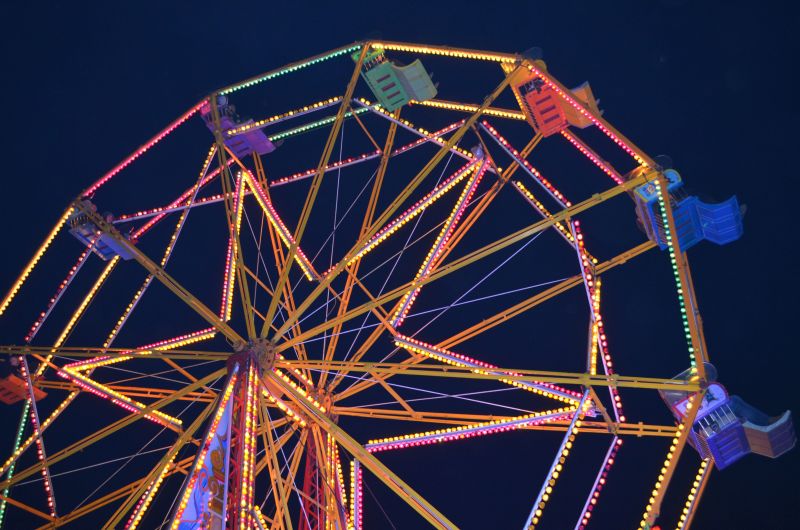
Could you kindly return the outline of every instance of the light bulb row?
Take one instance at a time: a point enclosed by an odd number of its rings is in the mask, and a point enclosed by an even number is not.
[[[437,100],[428,100],[424,101],[410,100],[409,105],[420,105],[434,108],[466,112],[475,112],[480,109],[480,105],[459,103]],[[483,111],[484,115],[516,120],[520,120],[524,121],[526,118],[522,112],[510,110],[493,108],[489,107]]]
[[[617,171],[601,158],[598,154],[582,141],[566,129],[560,132],[563,137],[565,138],[575,147],[591,161],[618,184],[620,185],[624,184],[624,180]]]
[[[250,172],[244,173],[247,185],[249,186],[266,216],[268,220],[273,226],[286,247],[289,248],[295,243],[294,236],[285,225],[269,199],[265,191],[255,179]],[[310,261],[298,245],[295,254],[295,260],[307,279],[310,281],[314,281],[313,268]]]
[[[690,489],[688,496],[675,530],[685,530],[690,514],[693,510],[698,499],[699,492],[701,485],[707,478],[708,474],[711,470],[710,464],[712,459],[708,458],[701,461],[700,466]]]
[[[422,263],[414,279],[415,282],[427,276],[431,273],[454,231],[483,176],[489,165],[485,160],[476,172],[468,179],[462,192]],[[396,327],[400,327],[405,319],[422,287],[417,287],[404,295],[394,316],[392,324]]]
[[[223,415],[226,411],[228,403],[230,399],[238,377],[238,370],[236,367],[232,372],[209,428],[208,432],[203,442],[201,449],[196,457],[190,473],[173,520],[170,526],[170,530],[178,530],[181,523],[183,514],[187,506],[193,490],[198,478],[198,472],[205,462],[206,455],[212,442],[216,436],[218,427]]]
[[[308,60],[303,61],[280,69],[258,77],[235,85],[220,92],[221,96],[246,88],[250,87],[263,82],[315,65],[336,57],[348,54],[356,50],[360,50],[362,45],[354,46],[339,50]]]
[[[205,105],[207,100],[204,99],[186,112],[133,153],[108,172],[83,192],[82,196],[90,196],[104,184],[147,151],[158,143],[191,117]]]
[[[144,516],[152,501],[168,473],[172,469],[173,463],[177,455],[177,452],[163,467],[154,481],[148,487],[143,495],[138,502],[134,509],[125,526],[125,530],[135,530],[138,526]]]
[[[682,282],[678,265],[676,248],[670,228],[666,209],[665,200],[670,200],[667,192],[661,184],[661,178],[653,180],[655,186],[664,229],[664,233],[671,265],[677,289],[677,295],[685,339],[686,341],[690,359],[690,367],[696,371],[695,350],[693,343],[688,314],[683,295],[685,287]]]
[[[477,162],[471,162],[466,164],[445,180],[435,187],[427,194],[404,212],[377,232],[348,262],[348,266],[360,259],[407,223],[412,220],[423,211],[449,191],[474,170]]]
[[[74,278],[85,262],[92,250],[91,244],[82,253],[79,257],[75,265],[72,266],[64,280],[59,285],[54,295],[49,299],[47,307],[45,311],[41,312],[25,337],[26,343],[30,343],[36,335],[55,305],[60,299],[65,290],[71,283]]]
[[[336,116],[330,116],[325,118],[300,126],[277,133],[267,138],[272,142],[275,142],[283,139],[323,127],[336,121]],[[352,111],[345,112],[344,117],[347,118],[367,112],[370,109],[364,108],[360,108]]]
[[[402,335],[396,335],[395,340],[395,345],[415,353],[420,354],[447,364],[461,367],[474,368],[473,372],[489,375],[521,376],[517,372],[495,371],[498,367],[459,353],[454,352]],[[566,389],[552,383],[520,381],[502,378],[501,382],[550,398],[573,405],[577,404],[581,397],[580,393]]]
[[[342,100],[342,96],[337,96],[323,100],[295,109],[250,123],[245,124],[225,131],[226,136],[235,136],[251,130],[260,128],[292,118],[299,117],[336,104]]]
[[[363,509],[362,486],[363,476],[361,467],[357,460],[353,459],[350,464],[350,481],[351,491],[350,518],[348,530],[361,530],[363,525]]]
[[[510,157],[532,177],[543,186],[548,193],[560,204],[565,207],[571,207],[572,203],[549,181],[541,175],[542,174],[526,160],[522,158],[520,153],[492,126],[485,120],[482,123],[483,127]]]
[[[74,208],[68,208],[58,220],[53,228],[48,234],[44,241],[37,250],[31,260],[26,266],[0,304],[0,316],[4,313],[28,277],[42,257],[50,245],[74,211]]]
[[[617,453],[623,442],[623,439],[614,437],[610,450],[607,454],[596,481],[590,493],[586,504],[579,518],[580,523],[576,530],[585,530],[592,516],[593,511],[597,504],[601,492],[607,482],[607,477],[609,472],[617,457]]]
[[[439,429],[404,435],[371,440],[364,446],[366,450],[372,453],[397,449],[427,445],[469,438],[520,429],[533,425],[538,425],[571,417],[575,412],[577,408],[564,407],[511,418],[478,423],[462,426]]]
[[[573,220],[572,224],[576,245],[580,259],[582,277],[588,293],[592,314],[592,322],[589,369],[592,376],[597,374],[597,357],[599,353],[605,373],[609,376],[614,375],[613,363],[609,350],[602,315],[600,309],[601,278],[596,275],[595,265],[596,261],[588,253],[585,246],[584,237],[578,220]],[[615,418],[619,421],[626,421],[623,411],[621,398],[617,387],[608,387],[613,400]]]
[[[49,470],[46,464],[46,455],[41,432],[36,405],[34,401],[34,393],[28,369],[27,359],[21,356],[19,359],[20,372],[28,394],[28,401],[31,403],[28,409],[37,448],[37,454],[41,467],[40,471],[43,481],[49,512],[52,517],[57,517],[54,494],[52,487],[52,481]]]
[[[549,471],[544,484],[534,504],[534,507],[528,521],[528,530],[533,530],[540,520],[544,509],[548,501],[562,470],[566,460],[571,450],[575,439],[579,431],[587,403],[588,390],[584,395],[576,409],[573,409],[572,421],[559,449],[559,451]]]
[[[663,464],[643,515],[638,528],[643,529],[648,528],[652,518],[658,515],[652,513],[657,497],[660,495],[662,487],[666,484],[665,479],[668,472],[673,465],[673,461],[675,457],[679,443],[685,429],[685,425],[679,422],[676,432],[671,441],[667,456]],[[691,397],[686,406],[687,414],[693,405],[693,401]]]
[[[516,61],[515,55],[507,54],[499,54],[480,51],[462,50],[447,48],[437,48],[425,46],[378,42],[372,42],[372,48],[423,54],[436,55],[454,58],[462,58],[512,64]]]

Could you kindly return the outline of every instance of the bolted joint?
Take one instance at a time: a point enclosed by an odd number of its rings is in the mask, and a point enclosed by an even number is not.
[[[228,359],[228,367],[230,371],[234,365],[249,360],[254,361],[262,374],[266,372],[271,371],[274,366],[277,355],[275,343],[264,338],[255,338],[246,342],[242,341],[232,345],[235,353]]]

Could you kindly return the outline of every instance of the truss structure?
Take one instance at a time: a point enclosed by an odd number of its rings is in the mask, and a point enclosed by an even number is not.
[[[589,440],[605,439],[595,465],[580,474],[586,479],[569,521],[557,527],[589,528],[606,484],[647,492],[651,485],[632,485],[613,472],[626,438],[662,438],[667,456],[643,503],[640,529],[656,522],[694,418],[692,406],[682,423],[628,421],[622,401],[659,390],[682,390],[701,397],[708,358],[686,255],[672,237],[665,253],[673,269],[687,362],[697,370],[693,382],[616,372],[600,303],[607,273],[624,269],[658,245],[642,238],[612,255],[599,243],[590,253],[593,222],[621,204],[636,228],[626,195],[647,182],[657,186],[667,236],[676,230],[663,174],[655,161],[553,77],[541,61],[523,55],[371,40],[354,43],[220,89],[201,100],[86,189],[65,210],[0,304],[0,314],[9,312],[47,250],[66,238],[77,216],[94,228],[92,235],[19,345],[0,346],[0,354],[20,357],[26,393],[12,453],[0,461],[0,521],[16,521],[8,527],[200,528],[360,530],[383,516],[365,489],[380,483],[434,528],[470,526],[468,513],[446,513],[384,457],[400,450],[425,452],[421,446],[471,444],[477,437],[560,437],[555,453],[527,455],[547,463],[545,476],[527,475],[526,507],[512,517],[525,529],[539,526],[561,475],[570,468],[570,453]],[[456,94],[470,83],[489,94],[482,101],[430,99],[390,111],[373,101],[360,76],[366,55],[375,51],[442,63],[441,92]],[[586,132],[571,126],[548,138],[531,128],[511,89],[515,77],[534,74],[591,128]],[[577,332],[564,323],[564,333],[581,336],[583,346],[545,355],[511,327],[581,291],[585,295]],[[115,191],[114,185],[186,129],[194,146],[206,134],[194,179],[149,169]],[[248,95],[264,89],[278,112],[224,129],[221,123],[221,95],[246,107]],[[537,154],[553,144],[583,165],[579,177],[539,170]],[[528,249],[540,236],[558,247],[560,276],[544,278]],[[231,140],[259,130],[278,148],[273,154],[237,156]],[[712,468],[703,460],[677,528],[688,528]],[[292,107],[294,78],[340,94]],[[71,477],[107,463],[125,462],[121,473],[94,473],[87,496]],[[465,297],[498,279],[499,293]],[[103,263],[95,256],[101,243],[118,250]],[[210,109],[213,141],[197,115]],[[126,211],[116,217],[99,214],[94,204]],[[143,201],[171,193],[161,206],[142,206]],[[580,370],[552,371],[553,358]],[[87,421],[79,411],[106,411]],[[194,225],[203,227],[200,237],[188,235]],[[50,394],[37,402],[35,388]],[[616,528],[637,523],[615,520]]]

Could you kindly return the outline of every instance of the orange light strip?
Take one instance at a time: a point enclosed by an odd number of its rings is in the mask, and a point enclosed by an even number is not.
[[[700,466],[694,480],[678,523],[675,530],[686,530],[691,522],[691,516],[696,508],[699,500],[700,494],[709,478],[713,466],[710,466],[712,460],[709,458],[701,461]]]

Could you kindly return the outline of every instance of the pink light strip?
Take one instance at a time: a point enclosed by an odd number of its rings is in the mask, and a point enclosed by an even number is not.
[[[601,492],[606,484],[608,472],[615,461],[618,450],[622,444],[623,440],[614,436],[597,476],[580,516],[577,524],[574,530],[584,530],[589,522]]]
[[[82,192],[81,196],[90,196],[113,177],[172,132],[198,111],[206,102],[206,100],[202,100],[170,124],[147,142],[141,146],[134,152],[104,175],[88,188]]]
[[[41,312],[39,316],[31,327],[25,338],[26,343],[30,343],[36,335],[68,287],[87,260],[93,249],[93,245],[89,245],[79,257],[75,265],[69,271],[65,279],[59,285],[55,293],[48,302],[48,306],[44,312]]]
[[[464,120],[461,120],[410,143],[404,145],[393,150],[390,156],[395,156],[406,152],[419,146],[433,141],[463,125]],[[358,164],[362,162],[380,157],[383,151],[377,150],[348,158],[339,162],[335,162],[326,166],[326,170],[346,167]],[[276,180],[269,183],[270,188],[309,178],[316,174],[316,167],[305,171],[296,173]]]
[[[43,479],[43,484],[47,499],[49,511],[52,517],[57,517],[57,513],[52,481],[49,469],[45,464],[46,460],[46,454],[34,391],[26,356],[20,356],[20,365],[22,378],[25,384],[30,406],[30,418],[34,431],[38,458],[42,466],[41,472]]]
[[[561,135],[565,138],[575,147],[620,186],[624,183],[624,180],[618,172],[606,162],[593,150],[581,140],[567,130],[562,130]]]
[[[520,154],[501,134],[485,120],[481,122],[481,126],[504,151],[516,161],[523,170],[531,176],[537,182],[544,187],[545,191],[564,207],[569,207],[573,204],[565,198],[555,187],[555,186],[546,179],[526,160],[521,158]]]
[[[625,141],[612,131],[601,121],[587,111],[585,107],[570,94],[568,90],[565,90],[553,81],[546,72],[530,64],[524,65],[532,72],[536,74],[540,77],[561,97],[569,104],[585,117],[591,121],[607,136],[616,144],[637,161],[641,166],[649,167],[643,156],[637,152],[631,147]]]

